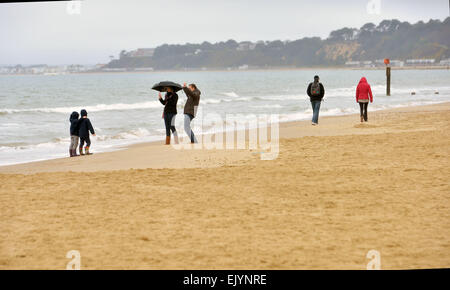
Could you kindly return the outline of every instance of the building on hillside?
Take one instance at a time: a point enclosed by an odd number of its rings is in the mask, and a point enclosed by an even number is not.
[[[73,65],[69,65],[66,67],[66,71],[72,73],[83,72],[87,70],[87,68],[85,66],[72,64]]]
[[[442,60],[439,62],[440,65],[445,66],[449,66],[450,64],[450,58]]]
[[[435,59],[407,59],[406,62],[407,65],[410,66],[418,66],[433,65],[435,63]]]
[[[102,68],[102,71],[109,72],[124,72],[128,70],[124,68],[123,68]]]
[[[33,74],[44,74],[47,70],[48,66],[46,65],[33,65],[29,67],[30,73]]]
[[[405,62],[400,60],[390,60],[390,66],[393,67],[403,67],[405,64]],[[376,67],[385,67],[384,59],[379,59],[374,62]]]
[[[405,62],[400,60],[391,60],[390,63],[392,67],[403,67],[405,64]]]
[[[363,67],[366,68],[370,68],[375,66],[373,62],[371,61],[363,61],[362,64]]]
[[[96,64],[95,66],[94,64],[93,70],[100,70],[105,66],[107,65],[105,64]]]
[[[139,48],[136,50],[131,51],[126,54],[129,57],[152,57],[154,54],[155,49],[153,48]]]
[[[153,67],[143,67],[139,68],[136,68],[133,70],[138,71],[154,71]]]
[[[254,43],[246,41],[247,42],[243,42],[239,43],[236,49],[238,51],[245,51],[254,50],[256,46],[256,43]]]
[[[361,62],[359,61],[348,61],[344,64],[347,66],[352,67],[359,67],[361,66]]]

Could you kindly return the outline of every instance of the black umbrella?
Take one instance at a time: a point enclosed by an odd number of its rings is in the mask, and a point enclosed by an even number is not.
[[[160,92],[165,92],[167,87],[171,87],[172,88],[174,92],[176,92],[182,89],[182,87],[180,84],[169,81],[165,81],[155,84],[152,88],[152,89]]]

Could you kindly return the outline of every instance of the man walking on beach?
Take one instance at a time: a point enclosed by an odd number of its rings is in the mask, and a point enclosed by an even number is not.
[[[195,118],[200,99],[201,92],[200,92],[195,84],[190,84],[188,88],[184,82],[183,86],[183,90],[187,97],[187,100],[184,109],[184,127],[186,134],[190,137],[191,143],[198,143],[198,142],[191,128],[191,121]]]
[[[314,82],[310,83],[307,89],[307,93],[310,98],[311,103],[313,111],[312,124],[313,126],[318,125],[319,112],[321,103],[323,98],[325,94],[325,90],[323,85],[319,81],[319,76],[315,75],[317,76],[314,76]]]

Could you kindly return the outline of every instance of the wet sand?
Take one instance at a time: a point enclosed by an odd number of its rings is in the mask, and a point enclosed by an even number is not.
[[[81,251],[81,269],[365,269],[368,261],[365,254],[372,249],[380,251],[382,269],[442,268],[450,266],[450,103],[436,105],[369,112],[369,123],[361,124],[356,115],[321,118],[319,127],[312,127],[308,121],[280,124],[280,154],[276,160],[263,161],[256,150],[177,150],[159,143],[139,144],[120,151],[75,158],[68,158],[0,167],[0,269],[64,269],[68,261],[65,254],[71,250]]]

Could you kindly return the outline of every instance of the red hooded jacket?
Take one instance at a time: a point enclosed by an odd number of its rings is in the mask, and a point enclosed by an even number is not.
[[[370,98],[370,102],[373,102],[373,97],[370,85],[367,82],[366,78],[364,77],[362,77],[357,87],[356,92],[356,102],[357,102],[362,99],[366,100]]]

